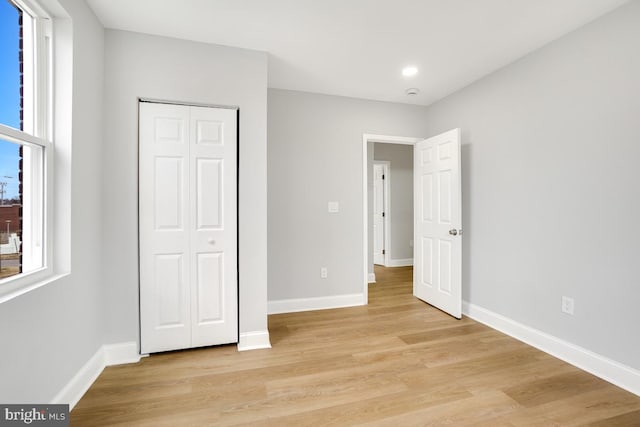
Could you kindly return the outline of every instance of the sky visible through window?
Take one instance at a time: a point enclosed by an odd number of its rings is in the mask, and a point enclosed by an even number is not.
[[[19,12],[8,0],[0,0],[0,123],[18,129],[20,128],[20,83],[19,60]],[[0,182],[6,182],[4,200],[18,197],[19,145],[0,140]]]

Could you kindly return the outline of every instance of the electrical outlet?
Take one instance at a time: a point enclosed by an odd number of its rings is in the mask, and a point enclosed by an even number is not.
[[[328,276],[328,271],[326,267],[322,267],[321,269],[320,276],[322,279],[326,279]]]
[[[563,312],[567,314],[572,315],[574,314],[574,299],[569,297],[563,296],[562,299],[562,312]]]

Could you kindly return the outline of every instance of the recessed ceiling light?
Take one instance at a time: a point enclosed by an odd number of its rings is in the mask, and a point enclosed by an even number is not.
[[[418,71],[417,67],[413,66],[406,66],[402,71],[402,75],[406,77],[410,77],[415,75],[419,72]]]
[[[405,92],[407,96],[416,95],[419,93],[419,89],[417,88],[408,88],[408,90],[407,88]]]

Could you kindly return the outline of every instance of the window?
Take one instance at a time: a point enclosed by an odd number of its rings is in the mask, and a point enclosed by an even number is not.
[[[0,0],[0,297],[27,285],[47,273],[50,240],[47,213],[50,203],[49,178],[53,145],[51,141],[51,34],[50,21],[37,4],[27,0]]]

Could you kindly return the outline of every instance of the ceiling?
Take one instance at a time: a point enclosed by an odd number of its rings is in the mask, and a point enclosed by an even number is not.
[[[623,4],[625,0],[235,0],[87,0],[105,27],[269,52],[269,87],[396,102],[428,105]],[[418,66],[420,72],[412,78],[402,77],[401,70],[406,65]],[[406,96],[405,90],[411,87],[420,88],[419,95]]]

